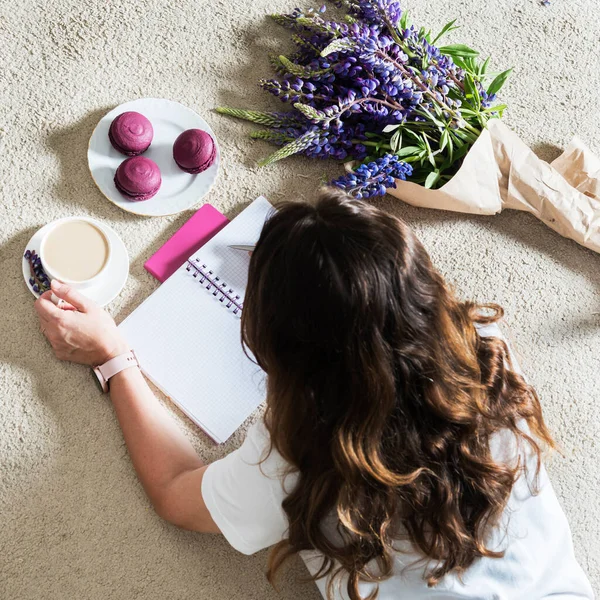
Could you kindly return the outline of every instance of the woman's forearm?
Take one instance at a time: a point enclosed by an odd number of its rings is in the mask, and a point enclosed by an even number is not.
[[[110,394],[134,467],[147,494],[155,507],[159,506],[163,495],[170,484],[181,474],[200,468],[202,462],[190,442],[152,392],[138,368],[128,368],[110,379]]]
[[[203,478],[206,470],[191,444],[168,413],[154,396],[137,367],[124,370],[110,379],[110,394],[136,472],[157,513],[165,519],[181,527],[204,532],[219,532],[201,494]],[[90,366],[103,364],[111,358],[127,351],[129,347],[111,316],[78,291],[53,279],[52,289],[41,296],[35,304],[42,331],[50,342],[57,358]],[[60,309],[52,300],[52,293],[67,303],[68,310]]]

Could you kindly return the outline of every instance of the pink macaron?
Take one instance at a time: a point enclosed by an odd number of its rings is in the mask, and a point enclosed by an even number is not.
[[[214,162],[216,155],[216,146],[212,137],[205,131],[198,129],[188,129],[179,135],[175,141],[173,147],[173,157],[178,166],[184,171],[193,174],[197,174],[202,172],[209,168]]]
[[[151,144],[154,133],[151,122],[143,115],[137,112],[129,111],[121,114],[113,120],[109,129],[109,139],[114,148],[118,151],[129,156],[135,156],[141,154],[147,150]]]
[[[136,156],[124,160],[119,166],[115,174],[114,181],[115,185],[121,194],[132,201],[143,201],[152,198],[158,191],[161,185],[162,181],[160,170],[158,166],[155,162],[148,158],[140,156]]]

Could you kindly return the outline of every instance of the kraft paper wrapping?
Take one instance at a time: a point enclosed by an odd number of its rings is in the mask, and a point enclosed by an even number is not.
[[[397,188],[387,190],[392,195],[414,206],[474,214],[491,215],[506,209],[520,210],[532,213],[553,230],[596,252],[600,252],[600,160],[579,138],[574,138],[562,155],[550,164],[537,157],[523,141],[500,120],[492,120],[468,153],[460,169],[450,181],[438,190],[429,190],[417,184],[396,180]]]

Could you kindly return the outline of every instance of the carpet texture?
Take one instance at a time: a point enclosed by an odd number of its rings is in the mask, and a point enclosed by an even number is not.
[[[319,181],[342,171],[337,165],[295,158],[261,171],[254,164],[272,148],[246,138],[251,126],[210,112],[219,104],[261,108],[277,105],[256,88],[258,78],[269,75],[267,50],[288,51],[283,34],[264,15],[293,8],[297,0],[176,0],[96,1],[88,0],[3,0],[0,9],[1,192],[0,241],[2,319],[0,323],[0,598],[9,600],[58,599],[172,599],[218,600],[317,599],[316,588],[295,581],[305,570],[297,560],[282,582],[280,597],[263,578],[266,552],[249,558],[235,553],[222,539],[180,531],[160,521],[153,512],[134,473],[110,404],[97,391],[86,368],[55,361],[38,329],[31,295],[22,281],[20,255],[33,232],[47,221],[68,215],[88,215],[110,224],[125,240],[132,262],[127,287],[108,309],[119,321],[157,286],[143,268],[143,261],[192,215],[192,211],[169,218],[142,218],[127,214],[108,202],[96,189],[87,169],[86,151],[90,134],[100,117],[119,103],[138,97],[162,97],[177,100],[199,111],[211,124],[222,147],[222,165],[216,186],[205,199],[232,217],[259,193],[273,200],[311,197]],[[524,370],[538,389],[549,425],[564,452],[547,465],[558,495],[571,524],[577,556],[596,588],[600,590],[599,417],[600,382],[600,257],[558,236],[529,215],[508,212],[494,217],[471,217],[414,209],[388,197],[374,203],[407,220],[417,231],[438,266],[462,296],[503,304]],[[464,27],[452,37],[492,54],[497,71],[514,65],[515,74],[503,95],[510,107],[506,121],[544,158],[553,159],[576,132],[596,151],[600,151],[598,43],[600,28],[596,0],[555,0],[546,8],[536,0],[455,0],[406,1],[415,21],[437,29],[454,16]],[[212,460],[234,449],[244,437],[243,429],[223,447],[215,447],[184,418],[170,408],[205,460]]]

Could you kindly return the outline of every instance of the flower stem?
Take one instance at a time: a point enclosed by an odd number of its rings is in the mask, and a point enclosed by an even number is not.
[[[454,75],[453,73],[449,72],[448,75],[459,89],[464,92],[464,87],[463,83],[458,80]],[[436,63],[437,65],[437,60]]]
[[[338,119],[342,114],[354,106],[358,104],[362,104],[366,102],[372,102],[377,104],[384,105],[395,110],[403,110],[403,108],[400,104],[388,102],[388,101],[370,97],[366,98],[363,98],[356,100],[345,106],[337,113],[330,118],[327,122],[331,122],[334,119]]]
[[[469,131],[476,135],[477,137],[481,134],[481,130],[479,130],[471,125],[467,122],[465,120],[465,123],[464,128]]]
[[[462,118],[461,114],[444,103],[439,101],[433,92],[423,83],[419,77],[416,77],[413,72],[400,63],[396,61],[388,55],[380,50],[375,53],[385,60],[390,62],[407,77],[413,81],[424,94],[426,94],[439,106],[455,117],[460,119],[465,122],[464,128],[478,136],[482,132],[473,127]]]
[[[380,142],[368,141],[354,139],[353,138],[352,143],[361,144],[365,146],[374,147],[384,148],[387,149],[391,149],[391,145]]]

